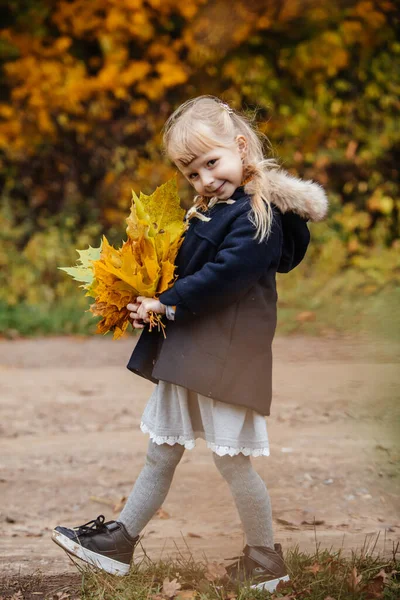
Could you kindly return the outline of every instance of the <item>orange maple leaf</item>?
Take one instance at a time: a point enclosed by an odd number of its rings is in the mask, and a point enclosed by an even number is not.
[[[76,279],[84,283],[83,287],[87,290],[86,295],[96,299],[89,310],[96,316],[102,317],[98,324],[96,333],[106,333],[113,330],[113,339],[118,339],[124,334],[130,322],[127,304],[134,302],[137,296],[156,297],[172,285],[175,278],[175,260],[182,241],[185,228],[183,219],[184,211],[181,207],[177,190],[176,179],[174,178],[158,188],[149,196],[142,194],[138,197],[133,193],[133,201],[130,214],[127,220],[127,239],[120,248],[114,248],[103,235],[101,248],[88,251],[79,251],[81,265],[64,270]],[[150,329],[153,324],[165,328],[160,315],[151,315]]]

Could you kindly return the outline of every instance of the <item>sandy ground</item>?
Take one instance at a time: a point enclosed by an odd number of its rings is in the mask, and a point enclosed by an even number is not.
[[[50,540],[51,527],[60,524],[74,527],[103,513],[108,520],[116,517],[144,462],[148,439],[139,429],[141,414],[153,386],[125,369],[135,339],[70,338],[0,341],[0,575],[26,575],[39,571],[49,576],[76,571],[62,551]],[[315,546],[351,549],[374,547],[387,554],[400,538],[400,516],[398,459],[400,454],[399,385],[400,345],[342,338],[321,339],[288,336],[274,341],[274,401],[268,422],[272,456],[254,459],[254,465],[266,482],[271,495],[276,536],[285,549],[298,544],[301,550],[313,550]],[[227,486],[213,465],[211,451],[199,440],[195,449],[184,454],[162,512],[153,518],[143,532],[143,545],[151,559],[191,551],[195,557],[212,560],[235,556],[243,548],[243,532]]]

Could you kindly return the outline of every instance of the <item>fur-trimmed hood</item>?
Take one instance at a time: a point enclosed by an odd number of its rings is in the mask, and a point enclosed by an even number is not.
[[[282,169],[271,169],[266,173],[270,186],[270,199],[279,209],[282,213],[293,212],[305,219],[313,222],[317,222],[322,220],[326,217],[328,209],[328,200],[323,188],[319,184],[309,180],[304,181],[291,175]],[[247,193],[252,194],[251,180],[244,188]]]
[[[279,210],[281,214],[282,238],[282,252],[278,272],[287,273],[296,267],[304,258],[310,239],[310,235],[307,225],[307,221],[317,222],[322,220],[326,217],[328,209],[328,199],[322,187],[317,183],[310,181],[304,181],[290,175],[285,171],[280,169],[272,169],[266,172],[266,176],[269,182],[269,199]],[[251,194],[252,181],[245,185],[245,192]]]

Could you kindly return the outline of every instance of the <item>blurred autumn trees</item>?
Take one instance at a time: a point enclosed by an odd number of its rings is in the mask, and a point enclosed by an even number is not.
[[[305,178],[312,178],[326,187],[331,200],[330,221],[313,228],[314,246],[300,276],[311,274],[313,264],[321,275],[317,285],[355,288],[371,294],[400,280],[399,236],[400,86],[400,16],[394,1],[254,0],[248,3],[223,0],[9,0],[1,15],[0,169],[1,193],[0,222],[0,300],[8,304],[53,302],[71,291],[71,285],[55,267],[75,263],[75,248],[98,242],[101,232],[121,241],[130,204],[131,188],[149,193],[175,171],[162,156],[160,131],[166,118],[179,103],[198,94],[215,94],[248,111],[257,110],[257,122],[272,144],[272,151],[286,169]]]

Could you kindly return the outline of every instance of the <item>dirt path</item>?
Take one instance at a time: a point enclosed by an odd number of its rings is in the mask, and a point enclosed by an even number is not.
[[[133,345],[132,338],[115,342],[101,338],[59,338],[0,342],[0,574],[29,574],[39,569],[47,575],[74,571],[63,552],[50,541],[50,531],[55,524],[79,525],[104,512],[107,519],[115,518],[119,511],[112,508],[127,495],[142,466],[148,441],[139,429],[140,416],[153,385],[124,369]],[[274,397],[269,426],[271,457],[254,459],[254,465],[269,486],[274,514],[276,537],[286,547],[297,543],[302,550],[315,548],[315,538],[321,547],[354,548],[373,543],[380,532],[377,547],[388,553],[400,536],[400,517],[398,457],[400,452],[399,391],[400,346],[348,339],[278,338],[274,344]],[[143,545],[152,559],[189,547],[195,556],[213,559],[234,556],[244,544],[241,526],[227,486],[214,467],[210,452],[201,440],[194,451],[185,452],[161,515],[153,518],[144,531]]]

